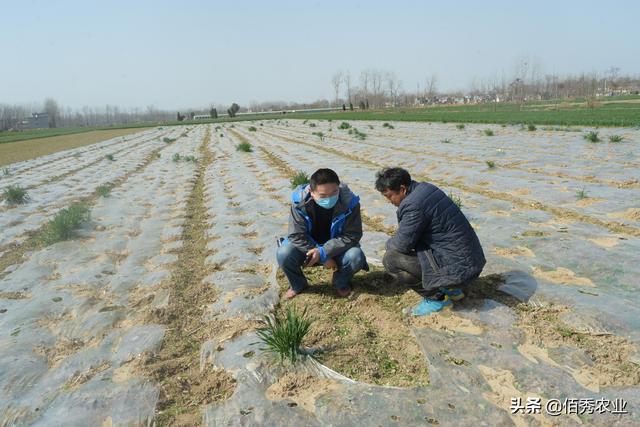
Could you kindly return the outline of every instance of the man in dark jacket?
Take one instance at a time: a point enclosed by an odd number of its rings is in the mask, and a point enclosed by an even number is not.
[[[423,301],[412,309],[412,314],[418,316],[430,314],[451,306],[453,300],[459,300],[465,296],[460,288],[479,276],[486,262],[480,242],[474,230],[464,215],[453,201],[439,188],[429,183],[419,183],[412,180],[409,172],[401,168],[388,168],[377,173],[376,187],[397,209],[398,228],[396,232],[387,242],[385,255],[383,259],[385,270],[399,281],[412,287],[424,297]]]
[[[311,266],[321,264],[334,271],[333,282],[339,296],[346,297],[351,293],[350,282],[355,273],[362,269],[368,270],[365,256],[359,245],[362,233],[359,198],[345,184],[341,184],[336,173],[330,169],[319,169],[310,178],[309,184],[300,185],[293,191],[288,238],[283,240],[277,252],[277,261],[289,280],[290,288],[285,295],[286,300],[292,298],[304,290],[308,283],[301,266]]]

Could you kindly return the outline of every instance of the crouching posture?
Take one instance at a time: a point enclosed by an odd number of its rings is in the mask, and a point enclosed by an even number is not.
[[[478,277],[486,262],[480,242],[473,228],[455,203],[439,188],[429,183],[413,181],[407,171],[401,168],[388,168],[377,173],[376,189],[386,197],[397,209],[398,228],[396,232],[387,242],[383,262],[386,271],[398,281],[413,288],[424,298],[422,302],[413,308],[411,312],[416,316],[426,315],[450,306],[455,301],[464,298],[463,288],[472,280]]]
[[[300,185],[292,192],[292,203],[289,223],[288,238],[283,241],[277,252],[278,263],[289,280],[290,288],[285,295],[286,299],[293,298],[309,284],[302,270],[302,266],[312,266],[320,264],[334,272],[332,281],[339,296],[346,297],[351,293],[350,283],[355,273],[362,269],[368,270],[365,256],[359,245],[362,233],[359,198],[345,184],[341,184],[336,173],[330,169],[319,169],[310,178],[309,184]]]

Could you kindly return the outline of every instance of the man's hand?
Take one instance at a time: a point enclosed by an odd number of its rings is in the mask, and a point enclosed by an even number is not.
[[[308,267],[318,264],[320,260],[320,250],[317,248],[313,248],[306,253],[306,257],[310,260],[304,265]]]
[[[338,266],[336,262],[333,258],[329,258],[324,264],[324,266],[325,268],[333,271],[334,272],[338,270]]]

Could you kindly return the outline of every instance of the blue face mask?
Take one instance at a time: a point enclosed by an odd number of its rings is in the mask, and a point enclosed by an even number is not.
[[[325,209],[330,209],[334,207],[338,201],[339,195],[336,195],[328,198],[324,198],[316,199],[315,201],[317,205]]]

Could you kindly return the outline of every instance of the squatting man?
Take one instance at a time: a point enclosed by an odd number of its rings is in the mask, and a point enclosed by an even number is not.
[[[473,228],[458,207],[442,190],[430,183],[413,181],[408,171],[398,167],[383,169],[376,174],[375,188],[391,203],[397,207],[396,215],[398,223],[397,231],[387,242],[383,263],[385,270],[396,282],[412,288],[423,297],[422,301],[410,310],[413,316],[422,316],[443,310],[464,297],[464,289],[471,281],[479,276],[486,262],[480,242]],[[364,253],[360,247],[362,228],[359,197],[348,188],[332,169],[318,169],[310,178],[309,183],[298,186],[292,193],[288,235],[287,239],[282,239],[277,252],[277,259],[291,286],[284,295],[287,300],[304,291],[309,284],[301,268],[321,265],[333,271],[332,283],[339,297],[350,296],[352,278],[360,270],[369,270]]]

